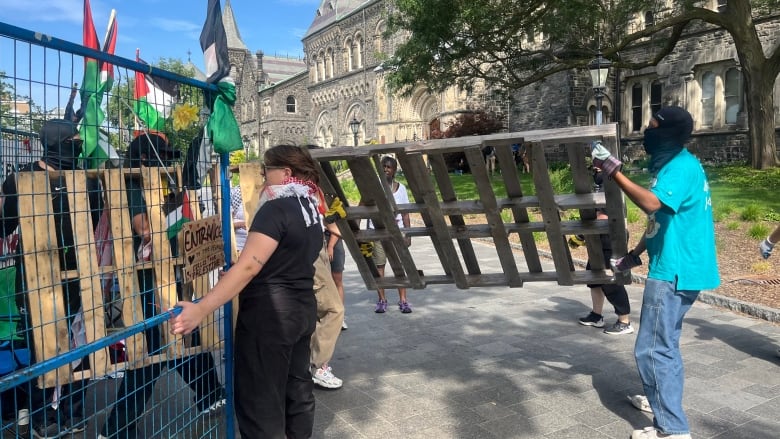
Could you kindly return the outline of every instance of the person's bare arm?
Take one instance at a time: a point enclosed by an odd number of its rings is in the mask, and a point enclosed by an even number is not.
[[[333,260],[334,253],[334,249],[338,241],[341,237],[340,232],[338,228],[335,223],[326,223],[325,228],[330,232],[328,241],[327,246],[327,251],[330,262]]]
[[[662,207],[662,203],[654,193],[633,182],[619,170],[613,174],[612,178],[623,191],[627,197],[633,201],[638,207],[648,214],[652,213],[658,210]]]
[[[183,301],[176,304],[183,308],[181,313],[173,319],[171,331],[175,334],[188,334],[200,325],[204,318],[239,294],[246,286],[262,269],[278,246],[278,241],[264,234],[256,232],[249,232],[245,248],[241,253],[237,262],[219,280],[209,293],[197,303]]]

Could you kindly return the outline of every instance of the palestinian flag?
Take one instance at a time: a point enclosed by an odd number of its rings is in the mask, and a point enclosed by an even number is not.
[[[136,71],[134,101],[134,112],[137,118],[141,120],[148,131],[155,131],[164,132],[166,118],[170,116],[178,94],[178,84],[174,81],[155,77],[145,74],[140,71]],[[136,61],[142,63],[146,64],[139,56],[138,50],[136,56]]]
[[[96,168],[111,156],[109,143],[101,142],[100,127],[106,118],[102,108],[103,96],[110,91],[113,84],[113,65],[107,62],[100,62],[93,58],[85,57],[84,77],[80,91],[82,116],[80,134],[83,141],[83,148],[82,157],[87,158],[87,168]],[[94,50],[113,54],[116,44],[117,34],[116,11],[112,11],[102,49],[98,44],[97,36],[92,16],[89,0],[84,0],[83,45]]]
[[[221,8],[219,0],[208,0],[206,20],[200,36],[200,44],[204,54],[206,69],[207,82],[218,85],[219,91],[214,98],[213,102],[209,102],[211,114],[207,123],[206,133],[216,152],[222,154],[238,150],[243,147],[240,131],[232,109],[236,99],[236,93],[234,81],[228,76],[230,72],[226,34],[222,20]]]
[[[220,0],[209,0],[207,7],[207,16],[200,37],[200,44],[204,54],[207,82],[214,83],[229,75],[230,71],[230,67],[228,54],[227,39],[222,18]]]
[[[186,190],[181,192],[181,203],[176,206],[175,208],[166,215],[166,231],[168,239],[172,239],[178,235],[184,224],[193,220],[195,216],[193,216],[187,191]]]

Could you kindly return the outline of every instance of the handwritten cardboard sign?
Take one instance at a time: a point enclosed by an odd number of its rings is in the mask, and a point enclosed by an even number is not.
[[[179,243],[184,259],[183,276],[186,283],[198,277],[224,266],[225,262],[223,238],[221,220],[219,216],[213,216],[196,221],[185,223],[179,235]]]

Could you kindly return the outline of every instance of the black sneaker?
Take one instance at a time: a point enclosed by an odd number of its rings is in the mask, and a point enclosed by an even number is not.
[[[70,434],[80,433],[86,430],[86,422],[82,419],[78,419],[80,420],[75,420],[73,421],[73,425],[70,425],[67,429],[67,433]]]
[[[593,326],[599,328],[604,327],[604,321],[602,316],[591,311],[588,315],[579,319],[579,324],[587,326]]]
[[[604,333],[612,335],[616,335],[629,334],[634,332],[634,328],[632,327],[630,323],[624,323],[616,320],[615,324],[605,329]]]
[[[33,437],[40,439],[53,439],[61,437],[65,432],[61,432],[60,427],[56,422],[52,422],[47,424],[33,424],[32,429]]]

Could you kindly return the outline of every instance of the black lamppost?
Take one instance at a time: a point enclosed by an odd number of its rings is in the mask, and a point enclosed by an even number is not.
[[[596,102],[596,125],[602,125],[602,100],[604,96],[604,91],[606,87],[606,82],[609,74],[609,70],[612,63],[608,59],[604,58],[600,50],[599,51],[596,58],[589,62],[588,66],[592,81],[592,85]]]
[[[349,123],[349,127],[353,134],[354,146],[357,147],[358,145],[358,133],[360,128],[361,122],[357,120],[355,116],[353,116],[353,118]]]

